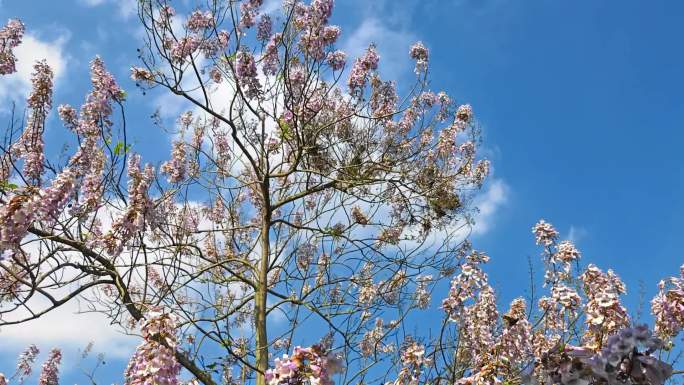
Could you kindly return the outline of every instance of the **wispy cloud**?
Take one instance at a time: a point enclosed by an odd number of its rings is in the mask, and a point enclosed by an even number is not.
[[[475,224],[472,229],[473,235],[483,235],[492,228],[498,212],[503,205],[505,205],[508,199],[510,189],[504,181],[500,179],[494,179],[490,181],[486,190],[474,199],[474,206],[478,208],[479,212],[475,216]]]
[[[134,15],[137,10],[137,0],[79,0],[80,4],[81,4],[87,7],[95,7],[110,4],[115,4],[117,7],[119,15],[120,16],[125,19],[127,19]]]
[[[587,229],[581,226],[571,225],[566,239],[576,244],[582,239],[586,237],[588,233]]]

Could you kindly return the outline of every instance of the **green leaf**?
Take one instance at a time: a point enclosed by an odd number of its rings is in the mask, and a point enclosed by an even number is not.
[[[14,190],[18,188],[18,185],[7,181],[1,181],[0,184],[0,189],[3,190],[7,191],[8,190]]]
[[[289,126],[285,120],[281,118],[280,120],[279,118],[279,124],[281,131],[281,135],[283,139],[290,140],[292,139],[292,134]]]
[[[123,154],[124,145],[121,141],[117,143],[113,151],[116,156]]]

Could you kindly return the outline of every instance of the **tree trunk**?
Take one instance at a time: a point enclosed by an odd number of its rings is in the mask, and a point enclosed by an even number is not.
[[[256,385],[266,385],[265,372],[268,368],[268,343],[266,319],[266,313],[268,281],[268,276],[270,248],[270,237],[269,233],[270,227],[270,208],[266,207],[262,216],[261,239],[261,258],[259,270],[259,275],[258,286],[256,290],[255,307],[255,318],[256,348],[255,352],[256,358],[257,378]]]

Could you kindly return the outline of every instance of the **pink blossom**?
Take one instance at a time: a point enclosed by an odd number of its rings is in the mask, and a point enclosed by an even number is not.
[[[61,362],[62,354],[59,349],[55,348],[56,349],[52,349],[45,363],[43,364],[42,371],[39,378],[38,385],[59,385],[59,366]]]
[[[168,175],[168,181],[172,183],[178,183],[182,181],[186,178],[187,168],[187,164],[185,147],[185,143],[179,140],[174,142],[173,147],[171,160],[163,163],[160,168],[161,173]]]
[[[176,333],[176,323],[170,314],[155,314],[147,320],[142,328],[142,334],[144,341],[140,344],[131,358],[125,371],[126,385],[179,385],[178,377],[180,373],[181,367],[175,356],[175,350],[178,343]],[[158,338],[165,342],[166,346],[158,342]]]
[[[220,30],[217,37],[218,46],[222,49],[226,49],[228,46],[230,38],[230,34],[226,31],[224,30]]]
[[[311,347],[305,348],[297,346],[294,350],[292,356],[284,355],[280,358],[274,359],[275,367],[266,371],[266,380],[269,385],[279,385],[283,384],[292,385],[314,384],[325,385],[335,385],[330,376],[342,372],[343,367],[341,359],[337,356],[326,352],[320,345],[315,345]]]
[[[204,12],[197,10],[192,12],[187,21],[186,26],[189,31],[196,33],[201,32],[206,29],[213,27],[214,23],[214,17],[212,13],[208,11]]]
[[[200,41],[193,36],[188,36],[180,39],[178,42],[174,43],[171,49],[171,56],[176,62],[181,63],[183,62],[196,51],[200,46]]]
[[[60,105],[58,108],[58,113],[60,118],[63,122],[66,127],[75,132],[77,132],[79,123],[77,111],[73,107],[69,105]]]
[[[36,346],[36,345],[31,344],[25,351],[21,353],[18,360],[16,373],[19,375],[19,383],[23,382],[26,378],[30,376],[32,372],[33,365],[35,362],[36,358],[40,351]]]
[[[346,53],[340,50],[327,53],[326,62],[333,70],[338,71],[344,68],[346,61],[347,57]]]
[[[52,86],[53,72],[44,60],[37,62],[34,66],[34,71],[32,75],[32,92],[28,98],[27,103],[31,111],[26,128],[19,140],[17,144],[21,157],[24,161],[23,174],[33,185],[39,186],[44,167],[44,149],[43,135],[45,120],[52,104]]]
[[[159,9],[160,20],[162,24],[169,25],[170,23],[171,18],[176,15],[176,12],[174,8],[169,5],[164,5]]]
[[[410,55],[412,59],[416,60],[416,64],[415,71],[418,74],[426,71],[428,62],[429,52],[427,48],[423,44],[423,43],[419,41],[414,44],[410,49]]]
[[[461,121],[462,122],[467,123],[471,122],[471,121],[473,117],[473,112],[472,107],[468,104],[464,104],[459,106],[457,110],[456,115],[457,120]]]
[[[348,85],[352,93],[362,92],[368,78],[369,72],[377,69],[379,61],[379,55],[378,55],[374,45],[370,45],[367,49],[362,57],[357,58],[351,70],[350,76],[348,81]]]
[[[658,286],[660,292],[651,300],[651,308],[652,312],[655,317],[655,330],[656,334],[664,338],[673,338],[678,335],[684,327],[684,265],[681,266],[679,277],[671,277],[660,282]]]
[[[549,246],[553,244],[558,238],[559,234],[553,226],[542,219],[533,227],[533,232],[536,237],[536,242],[538,245]]]
[[[240,5],[240,27],[245,28],[250,28],[255,25],[258,14],[258,9],[262,4],[264,0],[244,0]]]
[[[16,72],[16,58],[12,50],[21,43],[25,29],[24,25],[19,19],[10,19],[4,27],[0,31],[0,75],[6,75]]]
[[[104,237],[103,241],[107,252],[111,255],[119,255],[123,249],[124,244],[132,238],[136,232],[143,230],[146,223],[151,222],[154,218],[154,210],[152,200],[149,198],[148,191],[154,178],[154,168],[147,163],[142,171],[140,168],[140,156],[137,154],[132,154],[129,158],[127,166],[128,168],[128,206],[122,216],[113,223],[112,228]]]

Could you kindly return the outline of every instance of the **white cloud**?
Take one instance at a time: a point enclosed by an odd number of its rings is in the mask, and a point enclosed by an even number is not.
[[[485,192],[477,196],[474,200],[474,206],[478,208],[479,212],[474,216],[475,223],[472,229],[472,234],[477,235],[482,235],[491,229],[497,213],[500,208],[507,202],[509,193],[509,188],[503,180],[499,179],[494,179],[489,183]]]
[[[117,6],[119,15],[123,18],[126,19],[134,15],[137,10],[137,0],[80,0],[81,4],[88,7],[94,7],[103,5],[108,4],[116,4]]]
[[[34,63],[38,60],[45,59],[54,72],[54,81],[55,88],[59,86],[59,82],[64,72],[67,62],[67,57],[63,51],[64,45],[68,39],[68,34],[62,34],[52,41],[42,40],[31,34],[26,34],[21,44],[15,48],[14,52],[17,59],[17,72],[12,74],[0,77],[0,101],[4,106],[6,98],[16,101],[25,99],[30,91],[31,87],[31,75]]]
[[[72,300],[68,302],[61,307],[48,313],[41,317],[21,324],[0,327],[0,338],[3,342],[0,346],[0,351],[15,352],[31,344],[35,344],[45,349],[49,347],[59,347],[65,349],[76,349],[85,347],[89,342],[93,342],[101,348],[106,346],[106,355],[111,358],[128,358],[139,341],[138,337],[126,335],[119,332],[115,326],[111,325],[108,319],[102,313],[86,313],[78,314],[81,310],[77,302]],[[28,313],[20,314],[18,310],[12,317],[26,316]]]
[[[262,8],[262,12],[266,14],[271,14],[282,9],[282,1],[278,0],[266,0],[263,5]]]

